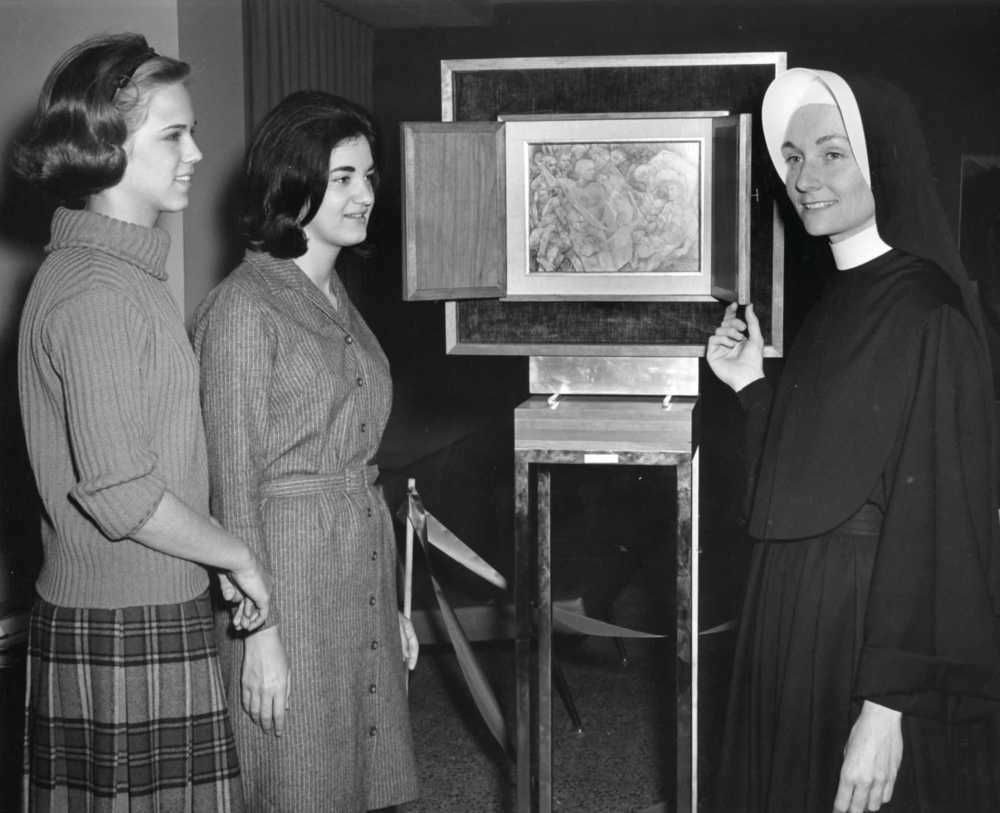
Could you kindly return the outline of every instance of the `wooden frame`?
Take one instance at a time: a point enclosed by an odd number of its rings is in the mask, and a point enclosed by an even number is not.
[[[605,114],[626,115],[699,110],[729,110],[732,115],[756,115],[765,88],[787,66],[784,52],[607,56],[591,57],[446,60],[441,63],[443,121],[458,123],[496,121],[499,116],[528,115],[573,116]],[[451,354],[617,356],[701,356],[705,342],[721,315],[720,302],[618,301],[531,302],[465,298],[464,291],[446,302],[446,351]],[[784,234],[775,203],[772,172],[758,128],[754,128],[745,157],[750,163],[742,180],[751,190],[748,218],[749,281],[736,294],[741,301],[752,301],[764,327],[767,356],[780,356],[783,351],[783,280]]]
[[[780,74],[787,68],[787,57],[785,52],[746,52],[740,53],[609,55],[595,56],[541,57],[441,60],[442,121],[455,121],[455,92],[454,75],[459,72],[484,72],[504,70],[535,70],[618,69],[634,67],[684,67],[751,65],[774,65]]]
[[[633,299],[712,299],[711,268],[713,133],[711,118],[666,115],[646,117],[502,117],[505,122],[507,260],[507,298],[628,300]]]

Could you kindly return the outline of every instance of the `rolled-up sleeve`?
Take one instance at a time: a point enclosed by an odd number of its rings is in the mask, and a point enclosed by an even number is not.
[[[157,470],[157,456],[151,445],[141,359],[149,329],[137,308],[122,294],[112,290],[96,289],[74,298],[49,315],[44,331],[46,350],[61,383],[68,430],[77,482],[68,495],[111,541],[128,538],[140,529],[157,507],[167,486]]]

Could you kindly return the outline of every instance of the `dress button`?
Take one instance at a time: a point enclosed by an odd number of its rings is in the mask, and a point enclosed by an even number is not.
[[[359,376],[356,380],[357,384],[358,387],[362,387],[364,383],[364,382],[363,378]]]
[[[374,639],[371,643],[371,649],[375,651],[378,647],[378,641]]]
[[[376,684],[372,683],[369,687],[369,690],[370,694],[374,694],[378,691],[377,690]]]
[[[363,433],[366,432],[367,427],[367,423],[361,423],[360,427],[360,431]]]
[[[353,337],[349,335],[347,335],[344,341],[348,344],[352,344],[353,342]]]
[[[376,736],[377,730],[376,726],[371,726],[369,729],[369,736],[372,737]]]
[[[369,506],[367,509],[367,516],[370,517],[372,516],[373,512],[371,508]]]
[[[369,598],[369,604],[374,607],[376,604],[376,596],[372,594]]]
[[[371,560],[374,561],[377,559],[377,551],[373,550],[371,554]]]

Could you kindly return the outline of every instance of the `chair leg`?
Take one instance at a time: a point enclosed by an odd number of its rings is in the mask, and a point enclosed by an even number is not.
[[[626,648],[624,640],[620,638],[614,638],[614,642],[617,650],[620,661],[621,667],[627,667],[629,663],[629,659],[628,652]]]
[[[613,639],[619,659],[620,664],[623,668],[628,666],[629,661],[629,657],[625,642],[622,638],[617,637]],[[610,606],[606,612],[606,616],[609,623],[615,623],[613,610]]]
[[[582,722],[577,709],[573,695],[561,666],[561,664],[557,659],[553,659],[553,667],[552,674],[554,682],[569,716],[573,727],[576,733],[582,733]]]

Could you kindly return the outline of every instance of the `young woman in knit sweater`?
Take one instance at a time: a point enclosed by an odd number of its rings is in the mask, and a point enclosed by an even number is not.
[[[156,54],[140,35],[124,34],[90,39],[67,52],[48,75],[31,130],[15,148],[14,170],[64,205],[54,213],[47,257],[33,283],[22,314],[19,348],[19,396],[29,455],[44,508],[41,526],[44,554],[30,626],[23,809],[27,810],[242,811],[239,769],[213,637],[207,566],[221,571],[225,596],[239,605],[234,624],[245,629],[261,625],[269,612],[269,585],[248,545],[209,519],[207,456],[198,396],[198,372],[179,310],[166,284],[167,233],[155,227],[159,214],[186,208],[193,169],[202,156],[193,139],[194,116],[186,87],[187,64]]]

